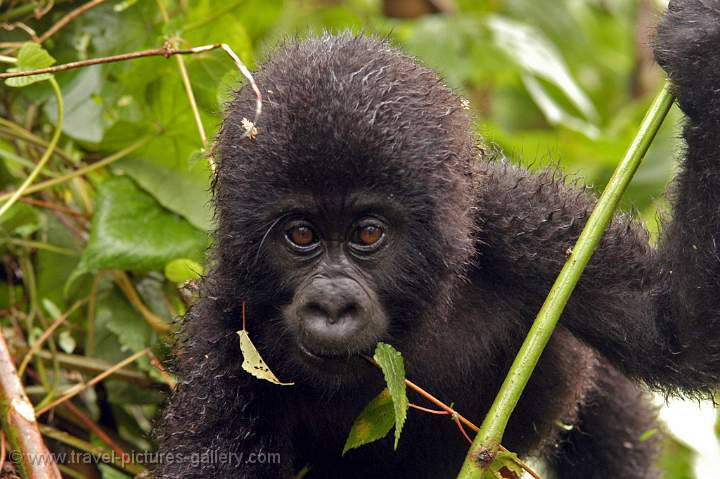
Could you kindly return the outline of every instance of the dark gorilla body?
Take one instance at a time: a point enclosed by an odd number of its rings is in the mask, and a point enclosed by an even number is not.
[[[290,45],[270,59],[255,77],[264,94],[264,112],[256,140],[243,139],[242,117],[252,117],[254,98],[244,87],[230,107],[217,143],[221,160],[214,187],[218,221],[215,269],[205,278],[203,299],[187,315],[178,364],[180,382],[158,433],[162,452],[174,454],[175,461],[158,467],[161,478],[288,478],[309,462],[312,477],[373,478],[442,478],[456,475],[468,446],[452,422],[411,410],[397,452],[386,439],[339,456],[354,418],[383,387],[381,375],[356,355],[371,351],[378,340],[389,342],[404,354],[408,376],[476,422],[482,419],[535,315],[589,215],[594,199],[550,172],[537,174],[483,157],[459,100],[429,71],[378,40],[344,35]],[[505,434],[503,445],[522,454],[546,457],[560,478],[654,477],[655,440],[640,441],[641,434],[654,426],[654,414],[636,381],[670,393],[705,395],[718,385],[720,374],[720,262],[717,242],[720,233],[720,4],[718,0],[673,2],[657,33],[656,57],[672,78],[681,106],[688,115],[686,160],[675,184],[674,219],[665,229],[659,249],[652,248],[642,227],[629,217],[615,218],[574,293]],[[248,303],[248,331],[279,379],[297,383],[281,388],[243,373],[236,332],[241,328],[242,303]],[[280,453],[280,462],[251,460],[252,453]],[[239,463],[220,454],[245,454]]]

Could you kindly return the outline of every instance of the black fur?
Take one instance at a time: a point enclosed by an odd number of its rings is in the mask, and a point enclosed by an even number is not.
[[[352,195],[372,198],[401,213],[402,236],[383,260],[367,265],[365,273],[391,322],[384,339],[404,354],[408,376],[479,424],[531,323],[588,216],[595,199],[554,172],[535,173],[483,157],[459,100],[429,71],[380,40],[340,34],[284,46],[255,75],[264,96],[264,111],[256,140],[243,139],[242,119],[253,117],[254,96],[243,87],[229,107],[218,141],[220,164],[214,187],[218,224],[215,268],[205,280],[203,297],[187,316],[177,362],[180,381],[158,433],[162,452],[175,455],[156,471],[160,478],[289,478],[308,462],[312,467],[309,477],[416,478],[455,477],[468,446],[452,422],[411,410],[397,452],[387,439],[339,456],[354,418],[383,386],[381,376],[368,365],[358,365],[358,375],[351,379],[313,373],[297,360],[294,334],[282,319],[281,308],[291,302],[300,273],[273,254],[274,222],[286,209],[306,205],[333,212]],[[503,438],[503,445],[521,454],[547,457],[561,478],[653,477],[657,438],[641,441],[642,432],[654,427],[655,415],[636,382],[670,393],[705,397],[717,386],[720,373],[720,259],[717,242],[720,231],[720,0],[673,1],[659,28],[656,51],[659,62],[668,71],[688,120],[685,130],[687,150],[674,193],[674,220],[668,224],[658,249],[649,246],[646,231],[630,217],[616,216],[578,285]],[[242,372],[238,340],[242,302],[248,303],[248,329],[258,348],[280,379],[296,381],[295,387],[278,387]],[[280,453],[280,464],[248,463],[249,453]],[[224,460],[218,454],[245,453],[242,465]]]

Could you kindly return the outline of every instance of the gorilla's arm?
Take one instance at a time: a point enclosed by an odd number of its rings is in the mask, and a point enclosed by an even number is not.
[[[668,72],[680,103],[688,118],[684,133],[688,149],[673,192],[673,220],[665,228],[657,251],[647,244],[647,236],[641,226],[626,217],[617,217],[606,233],[563,314],[562,323],[582,339],[598,349],[628,375],[666,389],[707,392],[720,381],[720,66],[720,1],[716,0],[671,2],[670,13],[663,21],[658,32],[656,57]],[[526,294],[525,301],[537,310],[561,268],[588,217],[594,201],[584,193],[567,186],[550,171],[536,176],[514,167],[492,162],[486,168],[478,210],[480,232],[478,244],[479,262],[478,274],[485,275],[510,294]]]
[[[239,349],[239,339],[235,331],[240,329],[240,325],[223,324],[219,303],[212,295],[206,294],[188,313],[184,319],[183,343],[175,359],[175,371],[180,379],[156,433],[161,453],[153,472],[157,479],[198,478],[271,479],[292,477],[293,458],[286,426],[287,420],[280,415],[263,413],[267,402],[263,395],[266,389],[278,387],[253,378],[241,369],[242,358]],[[212,280],[206,280],[212,289]]]

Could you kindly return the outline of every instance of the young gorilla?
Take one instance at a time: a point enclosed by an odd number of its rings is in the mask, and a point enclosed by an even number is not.
[[[380,40],[341,34],[290,45],[273,56],[255,76],[265,98],[257,138],[245,139],[242,118],[253,116],[255,96],[245,86],[228,110],[218,141],[220,164],[214,186],[218,223],[215,269],[205,279],[203,297],[187,316],[178,363],[180,381],[159,432],[161,451],[174,456],[156,472],[161,478],[288,478],[309,462],[314,478],[454,478],[469,447],[455,425],[432,415],[410,412],[397,452],[387,439],[340,455],[353,420],[383,386],[381,374],[357,355],[372,352],[377,341],[388,341],[404,354],[408,377],[480,423],[534,317],[589,215],[595,199],[566,185],[552,171],[535,175],[520,168],[485,158],[459,100],[429,71]],[[658,249],[651,247],[643,227],[628,217],[616,217],[577,287],[502,440],[505,447],[522,454],[546,457],[560,478],[653,478],[656,441],[641,441],[641,434],[654,426],[655,414],[635,381],[671,393],[706,395],[720,382],[720,135],[720,0],[689,0],[672,2],[657,35],[656,57],[668,72],[688,121],[684,131],[688,152],[675,186],[674,221],[667,226]],[[296,385],[282,388],[243,373],[238,341],[243,302],[248,304],[247,328],[263,356],[280,379]]]

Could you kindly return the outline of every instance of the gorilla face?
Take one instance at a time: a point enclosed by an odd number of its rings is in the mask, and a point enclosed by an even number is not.
[[[430,72],[388,47],[368,49],[361,37],[344,43],[324,45],[331,53],[309,73],[316,78],[306,84],[293,82],[287,71],[305,68],[291,50],[267,63],[255,77],[264,94],[262,125],[255,140],[244,139],[243,120],[254,108],[254,98],[244,89],[229,108],[218,142],[221,161],[214,187],[218,218],[218,268],[229,285],[217,296],[237,304],[247,301],[251,312],[250,330],[266,360],[288,370],[310,374],[311,378],[339,377],[357,373],[361,353],[370,354],[380,339],[400,346],[404,336],[419,329],[408,324],[439,316],[474,250],[473,236],[474,160],[478,152],[459,100]]]
[[[342,373],[353,368],[360,353],[372,354],[375,344],[389,334],[388,311],[381,300],[386,271],[383,265],[397,256],[403,237],[402,215],[384,201],[365,195],[352,194],[341,198],[303,198],[296,206],[278,217],[265,253],[273,258],[292,294],[290,302],[281,307],[282,320],[294,341],[292,350],[303,363],[322,372]]]

